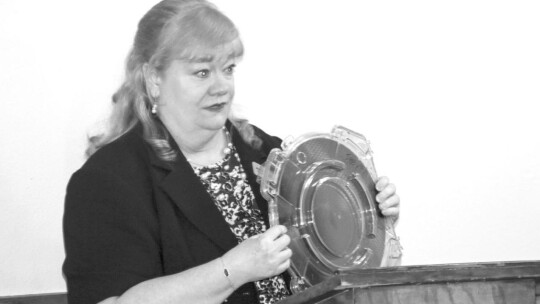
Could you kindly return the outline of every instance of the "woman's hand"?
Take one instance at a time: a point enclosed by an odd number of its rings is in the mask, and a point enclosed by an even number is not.
[[[248,282],[254,281],[270,277],[284,272],[290,265],[290,258],[293,252],[287,247],[290,242],[290,237],[286,234],[287,230],[286,226],[279,225],[271,228],[259,235],[248,238],[225,254],[222,259],[230,274],[229,276],[236,288]]]
[[[384,216],[398,218],[399,212],[400,199],[396,192],[396,188],[394,184],[390,183],[388,177],[380,177],[377,181],[375,186],[378,193],[376,196],[376,200],[379,204],[379,208]]]

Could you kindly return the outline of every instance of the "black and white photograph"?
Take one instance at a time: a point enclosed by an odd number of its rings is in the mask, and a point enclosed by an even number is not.
[[[141,0],[137,1],[0,0],[0,97],[3,113],[0,123],[0,304],[247,303],[251,304],[338,303],[387,304],[540,303],[540,64],[540,2],[531,0],[503,1],[318,1]]]

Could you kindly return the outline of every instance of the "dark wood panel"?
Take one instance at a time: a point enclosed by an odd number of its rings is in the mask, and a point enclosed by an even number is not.
[[[67,304],[67,297],[65,293],[57,293],[53,294],[42,294],[30,295],[18,296],[4,297],[0,297],[0,304]]]
[[[449,264],[440,265],[408,266],[367,269],[362,269],[357,271],[340,273],[339,275],[342,280],[342,288],[393,285],[420,284],[443,282],[459,282],[514,279],[514,278],[525,279],[540,279],[540,261],[531,261],[527,262],[509,262],[487,263]]]
[[[522,280],[520,281],[502,281],[480,282],[469,282],[446,284],[431,284],[412,286],[413,285],[401,286],[388,286],[354,290],[354,295],[355,301],[349,303],[376,304],[390,304],[394,303],[407,304],[429,304],[433,303],[444,304],[474,304],[478,303],[487,304],[533,304],[536,302],[534,280]]]
[[[537,284],[540,280],[540,261],[527,261],[525,262],[503,262],[408,266],[368,269],[362,269],[357,271],[338,273],[327,282],[310,288],[303,292],[292,296],[278,303],[285,304],[316,303],[325,297],[325,291],[333,296],[333,300],[323,303],[353,303],[354,294],[362,294],[367,297],[378,297],[379,301],[367,302],[363,299],[354,303],[454,303],[442,299],[436,300],[435,295],[451,299],[457,295],[463,299],[467,296],[477,296],[483,300],[474,303],[505,303],[496,301],[497,297],[492,295],[509,298],[518,297],[523,297],[511,303],[540,303],[537,299],[540,288]],[[407,297],[411,297],[415,294],[420,298],[431,299],[426,302],[417,301],[405,302]],[[376,294],[384,288],[389,292],[387,301],[380,295]],[[335,297],[335,290],[354,290],[353,296],[349,291]],[[505,288],[497,287],[499,282],[518,282],[514,283],[508,283]],[[400,290],[396,295],[389,291],[394,289]],[[523,281],[525,285],[520,285],[519,281]],[[520,292],[528,288],[529,292]],[[459,287],[462,283],[466,287]],[[399,299],[400,295],[406,299]],[[460,303],[468,303],[464,300]],[[340,282],[335,281],[338,277]]]
[[[516,281],[463,282],[457,283],[442,283],[418,285],[383,286],[364,288],[353,288],[345,290],[342,294],[333,295],[329,298],[323,300],[319,299],[301,299],[294,296],[278,303],[313,304],[392,304],[398,303],[403,304],[430,304],[434,303],[441,304],[535,304],[537,300],[535,293],[535,284],[533,280],[520,280]]]

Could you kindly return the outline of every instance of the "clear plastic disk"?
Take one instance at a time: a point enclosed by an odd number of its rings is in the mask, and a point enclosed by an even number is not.
[[[387,266],[389,253],[386,247],[388,241],[397,242],[392,228],[389,234],[389,221],[381,216],[375,200],[375,181],[377,177],[372,160],[372,152],[364,136],[339,126],[334,128],[330,134],[308,134],[283,144],[282,150],[276,149],[272,150],[266,162],[259,173],[260,177],[262,194],[269,202],[269,214],[271,227],[278,224],[285,225],[292,240],[290,246],[293,252],[289,271],[292,277],[291,290],[297,292],[321,282],[339,272],[370,267]],[[389,241],[388,235],[394,238]]]

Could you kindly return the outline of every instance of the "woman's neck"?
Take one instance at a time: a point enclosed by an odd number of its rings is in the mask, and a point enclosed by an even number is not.
[[[228,140],[224,129],[220,129],[216,130],[203,130],[183,132],[178,130],[172,135],[185,157],[193,164],[200,165],[207,165],[215,163],[222,159],[224,156],[224,150],[227,146]]]

